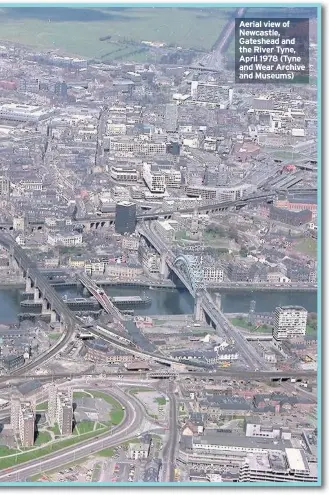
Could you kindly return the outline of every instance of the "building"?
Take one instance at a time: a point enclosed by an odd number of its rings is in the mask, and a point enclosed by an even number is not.
[[[246,437],[257,437],[268,438],[272,439],[281,438],[284,440],[291,440],[291,432],[285,428],[272,424],[268,425],[261,424],[261,423],[257,418],[250,418],[245,419],[245,427]]]
[[[286,209],[290,211],[297,212],[305,210],[308,210],[312,212],[312,217],[314,221],[317,217],[317,203],[316,198],[314,198],[314,202],[303,202],[299,201],[295,198],[294,198],[290,200],[284,199],[279,199],[274,202],[274,206],[281,209]]]
[[[129,280],[143,276],[143,268],[141,265],[132,263],[108,263],[105,268],[105,274],[110,277],[125,280]]]
[[[174,132],[177,130],[178,114],[178,108],[176,103],[172,103],[174,104],[166,104],[165,109],[164,125],[167,132]]]
[[[10,189],[10,183],[8,177],[6,177],[2,175],[0,175],[0,196],[8,196]]]
[[[67,98],[68,87],[65,81],[61,82],[59,81],[55,83],[54,87],[54,91],[55,95],[59,97],[64,99]]]
[[[57,422],[61,435],[64,436],[71,435],[72,431],[73,423],[73,412],[72,393],[71,389],[67,389],[69,390],[59,392],[57,395],[57,401],[56,416]]]
[[[131,166],[127,167],[111,166],[110,171],[111,177],[115,180],[119,182],[137,182],[139,177],[139,174],[136,168],[132,168]]]
[[[287,448],[283,451],[272,451],[264,453],[257,453],[248,454],[240,468],[239,477],[239,482],[316,482],[318,477],[317,472],[317,464],[308,462],[304,453],[301,449],[293,448]]]
[[[203,268],[204,278],[205,282],[222,282],[224,279],[224,273],[223,268],[214,264],[213,266],[204,266]]]
[[[27,122],[34,123],[49,118],[54,115],[55,109],[48,108],[44,108],[36,105],[32,105],[11,103],[4,103],[0,105],[0,120],[3,120],[19,122]]]
[[[114,151],[119,153],[123,155],[132,154],[139,154],[148,156],[157,155],[165,155],[167,152],[167,143],[165,138],[159,137],[153,137],[148,139],[144,139],[136,138],[132,139],[131,136],[111,136],[110,141],[110,151]]]
[[[18,398],[13,398],[11,402],[11,426],[15,435],[19,435],[22,447],[31,447],[34,445],[35,435],[35,404],[30,401],[22,401]]]
[[[305,334],[307,325],[307,311],[305,308],[298,306],[284,306],[282,307],[277,307],[275,311],[274,326],[273,333],[273,337],[277,340],[294,338]]]
[[[180,188],[182,181],[182,175],[180,170],[171,169],[169,170],[162,170],[162,172],[165,178],[165,184],[167,188]]]
[[[139,248],[139,237],[138,237],[135,235],[124,235],[122,238],[122,249],[125,250],[131,251],[135,251],[137,252]]]
[[[51,426],[57,423],[61,435],[65,436],[72,434],[73,418],[73,401],[72,390],[68,389],[64,391],[59,391],[57,386],[53,383],[49,384],[48,397],[48,421]]]
[[[191,97],[193,101],[205,102],[210,103],[215,103],[218,107],[223,109],[228,107],[228,105],[232,102],[233,94],[233,90],[227,86],[221,86],[213,83],[194,81],[192,81],[191,86]]]
[[[142,176],[145,183],[149,189],[151,193],[158,194],[164,194],[166,190],[166,182],[164,173],[161,171],[152,171],[151,165],[144,162],[142,170]]]
[[[137,460],[138,459],[147,459],[149,455],[150,449],[150,443],[146,442],[135,444],[137,443],[129,443],[128,452],[128,458],[131,459]]]
[[[132,234],[135,232],[136,224],[136,204],[131,202],[125,201],[116,203],[115,218],[115,229],[116,233],[123,234]]]
[[[53,233],[49,233],[51,234],[48,234],[47,242],[52,246],[62,245],[65,246],[70,247],[80,245],[82,244],[82,234],[77,233],[67,234]]]
[[[313,221],[313,214],[311,210],[306,209],[302,209],[298,211],[292,211],[288,209],[284,208],[279,208],[272,206],[270,209],[270,219],[284,223],[288,225],[296,226],[300,226]]]

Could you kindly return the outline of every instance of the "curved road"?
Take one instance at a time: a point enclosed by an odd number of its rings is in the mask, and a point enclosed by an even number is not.
[[[125,416],[123,422],[113,430],[113,434],[108,432],[93,439],[89,439],[75,445],[60,450],[52,454],[20,464],[16,467],[5,469],[0,471],[0,484],[5,486],[15,481],[24,481],[28,478],[36,474],[58,468],[68,463],[86,457],[103,449],[117,445],[132,437],[142,422],[143,418],[143,412],[141,407],[137,401],[118,390],[110,391],[114,398],[118,399],[125,408]]]

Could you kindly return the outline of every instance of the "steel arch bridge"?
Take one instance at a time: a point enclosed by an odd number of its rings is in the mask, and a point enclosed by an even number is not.
[[[175,259],[174,264],[182,273],[186,278],[187,281],[190,285],[194,294],[198,293],[200,291],[205,289],[204,276],[202,258],[193,255],[189,255],[181,254]]]

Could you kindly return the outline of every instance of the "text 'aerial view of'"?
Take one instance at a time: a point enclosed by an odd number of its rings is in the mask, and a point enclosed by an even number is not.
[[[11,486],[167,486],[171,487],[321,486],[321,232],[317,232],[321,218],[321,8],[315,4],[261,5],[249,4],[124,4],[0,5],[0,487]]]

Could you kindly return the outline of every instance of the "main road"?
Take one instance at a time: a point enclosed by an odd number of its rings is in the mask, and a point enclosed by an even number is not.
[[[177,410],[177,403],[176,398],[173,391],[171,390],[166,392],[169,399],[169,424],[168,426],[169,438],[163,449],[162,457],[163,459],[163,482],[174,482],[174,474],[176,458],[176,453],[179,433],[178,429]],[[170,381],[169,385],[170,389],[174,384]]]
[[[134,436],[141,424],[143,419],[143,412],[139,403],[131,396],[127,396],[122,392],[111,387],[111,395],[119,401],[125,408],[125,415],[122,423],[111,431],[100,435],[93,439],[89,439],[40,458],[23,463],[11,468],[5,469],[0,471],[0,482],[2,486],[10,485],[11,482],[23,481],[32,476],[37,474],[58,468],[73,461],[77,461],[103,449],[115,446],[120,444]],[[62,482],[58,484],[62,487]]]

